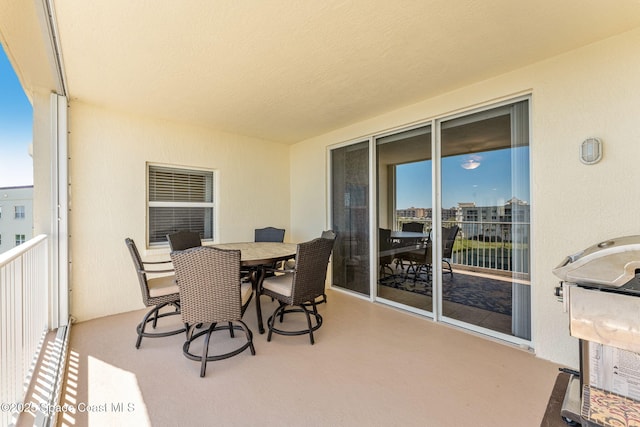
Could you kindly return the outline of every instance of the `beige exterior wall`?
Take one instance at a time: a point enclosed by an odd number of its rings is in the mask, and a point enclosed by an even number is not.
[[[142,308],[142,303],[136,275],[123,239],[130,237],[134,239],[143,257],[168,258],[168,249],[149,251],[145,248],[146,228],[146,162],[217,170],[217,198],[216,239],[221,242],[252,241],[254,228],[272,225],[290,230],[289,146],[164,121],[132,116],[102,109],[72,101],[69,112],[70,132],[69,138],[71,195],[70,227],[71,275],[71,314],[79,321]],[[292,235],[288,232],[284,239],[290,240]]]
[[[634,164],[640,153],[640,29],[591,46],[313,138],[291,147],[181,124],[132,116],[74,102],[70,105],[71,247],[71,313],[80,321],[142,307],[132,264],[122,239],[132,236],[145,252],[145,165],[146,161],[218,169],[219,204],[217,237],[221,241],[252,240],[252,228],[269,225],[287,228],[288,241],[301,241],[317,236],[327,225],[327,146],[359,139],[391,129],[525,93],[532,93],[531,123],[533,340],[538,357],[577,367],[577,342],[568,334],[568,319],[552,292],[558,281],[551,271],[565,255],[612,236],[640,234],[638,224],[639,191],[636,184],[639,173]],[[0,20],[4,39],[20,42],[12,47],[13,56],[21,65],[21,81],[26,85],[34,107],[34,225],[35,233],[51,233],[50,146],[49,90],[55,87],[42,45],[40,30],[30,13],[28,25],[20,18],[21,9]],[[578,146],[582,140],[595,135],[604,141],[604,160],[588,167],[578,161]]]
[[[355,140],[399,126],[445,115],[452,112],[526,93],[532,93],[531,123],[532,263],[532,332],[536,353],[539,357],[576,367],[578,363],[577,340],[569,336],[567,315],[552,293],[559,280],[550,272],[565,256],[605,239],[618,236],[640,234],[640,191],[637,184],[640,179],[640,170],[635,166],[640,153],[640,29],[546,61],[368,120],[298,144],[291,151],[291,177],[310,176],[304,183],[292,178],[292,230],[313,230],[325,225],[327,221],[327,198],[317,196],[326,192],[326,161],[326,148],[332,144]],[[599,164],[589,166],[583,165],[578,158],[579,145],[586,137],[601,137],[604,143],[604,158]],[[300,231],[301,238],[307,235]]]

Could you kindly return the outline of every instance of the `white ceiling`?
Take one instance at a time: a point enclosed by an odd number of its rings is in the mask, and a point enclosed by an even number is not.
[[[285,143],[294,143],[541,60],[640,26],[640,1],[636,0],[330,0],[153,0],[111,0],[107,1],[53,0],[70,98],[89,103]]]

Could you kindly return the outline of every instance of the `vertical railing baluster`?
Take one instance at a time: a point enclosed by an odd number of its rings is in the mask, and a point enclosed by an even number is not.
[[[47,236],[40,235],[19,246],[0,255],[0,403],[19,403],[23,401],[27,389],[30,372],[38,356],[37,352],[43,337],[47,330],[48,312]],[[0,411],[0,426],[6,426],[14,423],[16,414],[9,411]]]

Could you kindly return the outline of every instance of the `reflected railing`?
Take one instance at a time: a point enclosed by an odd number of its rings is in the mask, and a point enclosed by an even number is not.
[[[522,278],[528,278],[530,271],[529,255],[530,223],[526,222],[467,221],[460,221],[450,219],[443,221],[443,226],[447,227],[458,225],[460,229],[453,248],[452,263],[459,267],[472,269],[491,270],[495,272],[511,272]],[[423,222],[425,233],[430,232],[432,225],[432,218],[397,218],[395,226],[395,230],[401,230],[404,222]]]
[[[14,423],[19,413],[23,410],[22,406],[32,373],[48,328],[48,277],[47,268],[48,252],[46,235],[40,235],[0,255],[0,402],[3,406],[0,412],[0,426],[6,426]]]

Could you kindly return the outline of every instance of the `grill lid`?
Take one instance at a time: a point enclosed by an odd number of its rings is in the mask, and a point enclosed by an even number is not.
[[[627,288],[631,291],[640,292],[640,285],[636,276],[636,270],[640,269],[640,235],[633,235],[611,239],[598,243],[565,258],[557,267],[553,269],[553,273],[562,280],[566,282],[588,285],[601,288]]]

